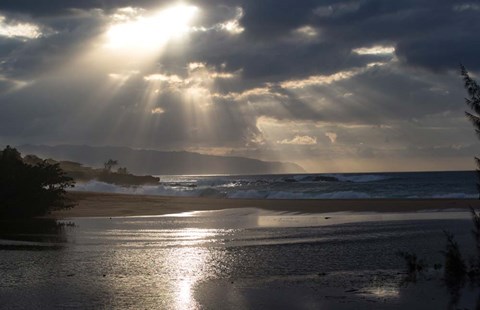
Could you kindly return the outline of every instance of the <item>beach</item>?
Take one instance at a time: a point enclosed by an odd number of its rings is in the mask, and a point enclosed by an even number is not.
[[[36,222],[14,222],[0,231],[0,269],[2,276],[0,299],[11,309],[73,308],[158,309],[391,309],[438,309],[454,307],[472,308],[477,304],[478,294],[477,287],[465,286],[453,292],[443,284],[443,270],[433,268],[434,264],[444,264],[445,230],[454,234],[465,257],[474,255],[471,218],[468,207],[479,207],[478,200],[460,199],[396,199],[316,200],[230,199],[191,197],[174,197],[83,192],[69,192],[67,196],[77,202],[77,207],[64,211],[58,211]],[[414,253],[428,265],[414,282],[408,279],[404,261],[398,252]]]
[[[240,208],[254,208],[272,211],[284,212],[317,213],[342,212],[346,211],[357,212],[413,212],[426,210],[431,211],[439,210],[480,208],[480,201],[475,199],[330,199],[312,200],[304,199],[300,200],[284,199],[230,199],[195,197],[173,197],[146,195],[137,195],[106,193],[80,192],[71,192],[67,195],[78,204],[74,208],[52,213],[53,217],[61,218],[78,217],[140,216],[145,215],[159,215],[198,211],[218,210]]]

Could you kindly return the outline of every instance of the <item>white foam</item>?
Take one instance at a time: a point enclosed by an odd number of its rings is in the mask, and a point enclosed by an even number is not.
[[[458,193],[448,193],[444,194],[441,194],[433,195],[433,198],[444,199],[473,199],[478,198],[478,194],[474,194]]]
[[[363,199],[390,198],[389,193],[377,193],[377,194],[360,191],[350,190],[342,190],[336,191],[332,188],[329,192],[325,192],[320,188],[303,188],[296,186],[291,189],[273,190],[271,185],[258,186],[254,189],[242,189],[242,185],[237,186],[229,180],[230,183],[218,182],[219,186],[208,186],[204,185],[195,187],[178,185],[173,186],[168,184],[133,186],[127,187],[101,182],[96,180],[83,183],[78,183],[70,190],[77,191],[102,192],[141,195],[177,196],[200,197],[212,197],[238,199],[341,199]],[[416,195],[404,196],[405,199],[423,198],[444,199],[476,199],[478,194],[455,192],[451,193],[445,192],[438,192],[421,195]],[[375,175],[367,175],[365,179],[373,180]]]
[[[243,198],[247,198],[262,199],[267,198],[268,194],[268,193],[264,191],[250,190],[241,190],[233,192],[227,194],[227,198],[239,199]]]
[[[137,186],[125,187],[117,185],[102,182],[93,180],[95,181],[89,181],[85,183],[78,183],[70,190],[77,191],[101,192],[145,195],[177,196],[195,196],[199,195],[199,191],[194,189],[178,189],[171,187],[166,187],[162,185],[149,185]]]
[[[368,194],[360,192],[349,191],[345,191],[325,193],[314,193],[298,192],[276,191],[271,192],[251,190],[247,190],[245,191],[238,191],[231,193],[226,196],[229,198],[245,198],[268,199],[354,199],[371,198]]]

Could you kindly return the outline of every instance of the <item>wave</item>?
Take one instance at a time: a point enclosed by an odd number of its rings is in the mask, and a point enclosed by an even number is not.
[[[77,191],[98,192],[121,193],[125,194],[144,195],[176,196],[191,197],[213,197],[237,199],[245,198],[256,199],[338,199],[371,198],[368,194],[360,192],[350,191],[344,191],[325,193],[294,192],[284,191],[254,190],[239,190],[227,192],[221,191],[211,187],[201,188],[184,187],[180,188],[161,185],[149,185],[130,187],[124,187],[97,181],[91,181],[84,183],[78,183],[70,190]]]
[[[447,193],[445,194],[441,194],[433,195],[432,198],[443,199],[474,199],[478,198],[478,194],[457,193]]]
[[[339,181],[344,182],[362,183],[373,182],[383,181],[385,180],[392,179],[392,176],[369,174],[365,174],[367,175],[331,175],[334,177],[338,179]]]
[[[171,196],[196,197],[224,197],[225,193],[212,188],[199,189],[192,187],[183,187],[179,188],[175,187],[160,185],[149,185],[126,187],[116,185],[97,181],[90,181],[85,183],[78,183],[70,190],[75,191],[100,192],[117,193],[139,195],[148,195]]]
[[[149,185],[125,187],[98,181],[91,181],[83,183],[78,183],[70,190],[78,191],[120,193],[124,194],[143,195],[176,196],[185,197],[210,197],[236,199],[248,198],[249,199],[367,199],[390,198],[417,199],[416,198],[430,199],[474,199],[479,196],[475,192],[454,192],[442,191],[437,188],[430,191],[412,192],[406,192],[396,189],[377,191],[375,186],[369,190],[370,187],[361,186],[356,189],[355,186],[345,186],[345,184],[338,184],[341,186],[314,186],[306,185],[287,186],[278,184],[278,180],[274,183],[261,186],[242,185],[236,186],[230,178],[229,183],[224,183],[217,186],[194,186],[174,183],[168,184]],[[377,180],[374,178],[367,178],[360,181],[368,182],[365,180]]]
[[[284,182],[298,182],[305,183],[328,182],[345,182],[358,183],[375,182],[387,180],[393,178],[392,176],[382,175],[369,174],[361,175],[354,175],[332,174],[326,174],[322,175],[297,175],[292,177],[288,177],[283,179]]]
[[[176,187],[188,187],[195,188],[193,187],[204,188],[210,187],[231,188],[245,186],[263,186],[274,183],[275,180],[265,178],[251,179],[227,178],[212,178],[209,177],[205,178],[193,179],[185,180],[181,180],[170,178],[160,183],[165,186]]]
[[[236,199],[240,198],[261,199],[362,199],[373,198],[367,194],[362,192],[348,191],[344,191],[324,193],[312,193],[298,192],[276,191],[264,191],[249,190],[245,191],[238,191],[228,194],[226,198],[232,198]]]
[[[294,182],[307,183],[328,182],[340,182],[340,181],[337,177],[328,175],[298,175],[290,178],[284,178],[283,181],[286,182]]]
[[[266,177],[251,178],[223,177],[212,177],[181,179],[169,178],[162,180],[161,184],[165,186],[171,187],[208,188],[206,187],[223,188],[237,188],[253,186],[269,187],[273,187],[276,185],[288,183],[335,183],[339,182],[356,183],[377,182],[394,178],[392,176],[371,174],[359,175],[329,174],[317,174],[303,175],[282,176],[278,178]]]

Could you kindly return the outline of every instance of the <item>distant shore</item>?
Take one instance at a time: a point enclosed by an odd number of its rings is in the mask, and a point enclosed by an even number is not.
[[[468,209],[469,207],[480,208],[480,200],[474,199],[341,199],[335,200],[331,199],[315,200],[233,199],[229,199],[194,197],[182,197],[135,195],[89,192],[71,192],[67,195],[77,203],[73,209],[53,212],[51,216],[56,218],[87,217],[135,216],[148,215],[160,215],[194,211],[200,211],[217,210],[233,208],[256,208],[273,211],[282,212],[316,213],[339,212],[349,211],[356,212],[413,212],[425,210]]]

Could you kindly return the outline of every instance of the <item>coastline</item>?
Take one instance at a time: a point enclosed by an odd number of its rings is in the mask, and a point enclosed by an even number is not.
[[[241,208],[255,208],[280,212],[313,213],[346,212],[405,212],[430,211],[456,209],[480,208],[480,200],[476,199],[336,199],[302,200],[250,199],[227,199],[221,198],[187,197],[157,196],[91,192],[69,192],[68,197],[76,201],[77,205],[73,208],[66,210],[52,212],[50,216],[55,218],[88,217],[134,216],[151,215],[161,215],[195,211],[204,211]]]

